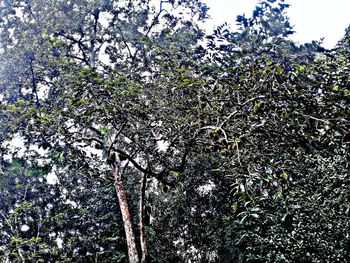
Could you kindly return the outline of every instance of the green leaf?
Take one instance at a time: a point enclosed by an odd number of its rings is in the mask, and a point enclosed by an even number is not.
[[[104,127],[100,129],[100,131],[102,135],[106,135],[108,133],[109,129],[106,127]]]

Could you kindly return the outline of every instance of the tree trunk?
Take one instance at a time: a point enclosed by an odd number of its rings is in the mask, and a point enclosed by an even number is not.
[[[120,160],[115,153],[114,163],[112,166],[113,170],[113,174],[115,181],[115,187],[117,194],[118,199],[123,221],[124,228],[126,236],[127,244],[128,251],[129,263],[139,263],[139,256],[137,251],[134,232],[133,231],[131,214],[130,213],[127,198],[127,194],[122,180],[122,176]]]
[[[147,249],[146,237],[145,228],[145,205],[146,185],[146,174],[143,174],[141,178],[140,200],[139,207],[139,217],[140,223],[139,221],[140,227],[140,235],[141,255],[141,263],[146,263]]]

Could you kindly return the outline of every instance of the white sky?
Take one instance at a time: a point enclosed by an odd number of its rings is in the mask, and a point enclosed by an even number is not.
[[[294,29],[296,33],[292,35],[292,39],[301,43],[305,43],[314,40],[319,40],[324,36],[324,46],[328,48],[333,48],[338,41],[344,36],[345,30],[350,23],[350,0],[286,0],[285,3],[292,5],[285,11],[290,18],[291,24],[295,26]],[[204,0],[210,8],[209,13],[212,17],[212,21],[208,21],[210,25],[209,28],[213,28],[214,25],[218,25],[227,22],[230,24],[235,25],[236,16],[245,13],[246,17],[250,17],[254,8],[258,4],[259,0]]]

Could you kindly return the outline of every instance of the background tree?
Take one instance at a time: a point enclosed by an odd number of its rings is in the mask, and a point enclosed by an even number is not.
[[[213,58],[225,67],[221,86],[231,82],[227,108],[233,112],[234,116],[223,128],[228,138],[235,138],[236,146],[232,152],[221,152],[232,156],[223,168],[233,188],[232,209],[232,225],[226,232],[235,245],[227,248],[231,257],[227,257],[223,262],[308,262],[343,261],[348,258],[347,239],[348,230],[342,218],[347,218],[347,180],[349,156],[349,97],[347,60],[344,55],[346,36],[333,53],[324,49],[316,41],[299,47],[284,37],[292,31],[288,21],[282,13],[287,4],[268,1],[255,9],[252,18],[237,17],[242,29],[237,32],[230,32],[224,28],[219,28],[212,38],[211,47],[218,51]],[[214,39],[223,39],[229,44],[217,46]]]
[[[190,168],[191,177],[183,177],[186,187],[182,194],[170,193],[175,197],[158,200],[166,205],[157,210],[155,231],[163,234],[164,238],[157,244],[170,248],[169,255],[155,253],[160,261],[184,261],[189,258],[199,261],[230,262],[309,262],[346,261],[349,256],[348,243],[347,212],[347,180],[349,156],[349,107],[346,46],[347,36],[340,42],[336,50],[327,52],[317,41],[298,46],[285,37],[293,31],[283,12],[287,4],[268,1],[257,7],[252,18],[238,17],[241,28],[238,32],[232,32],[224,26],[218,28],[209,39],[209,60],[205,62],[206,78],[216,85],[207,94],[203,88],[202,99],[206,113],[207,128],[211,130],[207,138],[202,138],[203,145],[217,158],[215,163],[209,162],[210,158],[199,151],[195,157],[203,156],[199,166]],[[212,191],[212,196],[198,194],[203,178],[214,181],[220,192]],[[216,176],[224,179],[225,185],[215,180]],[[225,192],[226,182],[233,190]],[[217,215],[216,219],[206,220],[213,214]],[[210,163],[205,166],[203,159]],[[172,239],[170,232],[176,233]],[[167,229],[170,221],[171,230]],[[271,33],[274,28],[280,29]]]

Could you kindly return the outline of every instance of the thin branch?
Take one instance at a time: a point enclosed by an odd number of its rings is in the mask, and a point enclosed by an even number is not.
[[[9,226],[12,232],[15,233],[13,226],[11,224],[8,219],[1,210],[0,212],[1,216],[2,216]]]
[[[328,124],[329,124],[330,120],[317,118],[318,117],[314,117],[310,115],[304,114],[299,114],[301,115],[308,118],[318,121]]]
[[[129,54],[130,58],[134,58],[133,57],[132,53],[127,43],[123,33],[120,27],[119,26],[115,27],[118,29],[121,35],[123,42],[127,49]]]
[[[206,127],[201,127],[201,128],[197,130],[196,134],[198,135],[200,131],[204,130],[208,130],[209,129],[214,130],[219,129],[223,134],[226,142],[228,143],[228,138],[226,133],[225,130],[218,126],[204,126]]]
[[[135,168],[146,174],[148,174],[155,175],[155,174],[151,172],[144,168],[135,161],[133,157],[128,154],[124,151],[120,149],[114,148],[113,149],[114,151],[121,155],[126,157],[133,165]]]
[[[220,127],[223,127],[234,115],[238,113],[237,109],[236,111],[233,112],[228,116],[224,119],[220,125]]]
[[[83,56],[83,58],[78,57],[73,55],[68,55],[68,57],[71,57],[82,61],[88,66],[90,66],[90,63],[86,56],[85,51],[89,51],[88,45],[87,47],[82,41],[84,34],[82,34],[80,39],[78,40],[71,36],[64,34],[64,32],[61,32],[57,34],[60,36],[61,36],[66,39],[71,41],[73,44],[77,44],[79,49],[81,52]]]
[[[30,62],[30,66],[31,78],[32,83],[33,91],[35,95],[36,104],[36,108],[39,108],[40,107],[38,94],[37,91],[37,87],[35,75],[33,65],[33,61],[31,58]]]
[[[258,99],[261,99],[266,97],[263,95],[259,95],[261,96],[257,96],[250,99],[242,103],[239,103],[240,106],[243,106],[249,103]]]
[[[237,153],[237,158],[240,166],[241,166],[240,155],[238,143],[236,140],[235,142]]]
[[[161,14],[163,10],[160,10],[156,16],[154,18],[150,26],[145,35],[145,37],[149,37],[148,36],[154,26],[156,25],[160,15]],[[132,64],[133,66],[136,60],[136,57],[138,53],[140,50],[140,48],[138,48],[135,52],[132,59]]]
[[[24,196],[23,196],[22,200],[24,201],[26,199],[28,188],[28,183],[25,188]]]
[[[77,142],[87,141],[90,142],[94,141],[102,145],[103,145],[103,141],[97,138],[93,137],[78,137],[80,138],[75,138]]]
[[[67,54],[67,57],[79,60],[83,62],[88,65],[89,65],[89,62],[85,59],[87,58],[83,58],[73,55],[69,54],[68,56]]]

